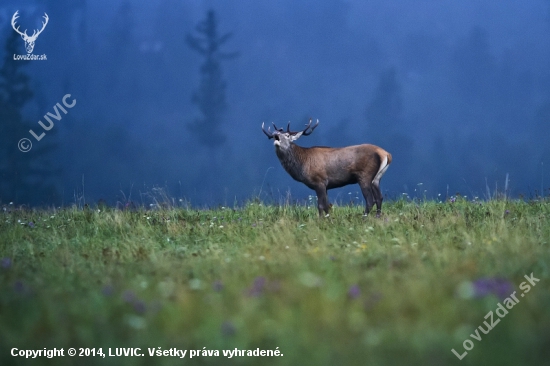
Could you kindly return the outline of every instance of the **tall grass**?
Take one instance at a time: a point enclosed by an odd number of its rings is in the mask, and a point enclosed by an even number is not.
[[[550,203],[544,200],[520,201],[498,200],[474,202],[459,198],[447,202],[398,200],[385,205],[382,219],[361,217],[361,206],[334,207],[330,219],[318,219],[316,207],[249,203],[243,207],[205,210],[157,205],[157,209],[70,208],[51,210],[17,210],[8,205],[0,216],[0,364],[96,364],[105,365],[148,364],[366,365],[460,364],[539,365],[550,358],[550,270]],[[495,281],[518,293],[525,274],[532,274],[540,280],[481,341],[473,340],[474,347],[460,362],[450,349],[464,353],[463,342],[485,320],[484,316],[502,301],[498,292],[480,293],[479,281]],[[145,357],[67,357],[29,360],[9,355],[12,348],[26,349],[98,347],[106,354],[109,348],[140,347]],[[184,361],[173,357],[148,357],[147,348],[220,350],[220,357],[199,356]],[[275,350],[277,346],[283,357],[222,357],[222,349]]]

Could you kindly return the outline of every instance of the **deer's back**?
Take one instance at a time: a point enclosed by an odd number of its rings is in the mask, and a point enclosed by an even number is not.
[[[332,186],[339,186],[347,184],[354,183],[359,179],[372,180],[378,171],[383,157],[386,155],[391,162],[391,155],[381,148],[377,146],[369,144],[364,144],[338,148],[318,146],[309,148],[307,153],[306,176],[310,177],[315,181],[327,181]]]

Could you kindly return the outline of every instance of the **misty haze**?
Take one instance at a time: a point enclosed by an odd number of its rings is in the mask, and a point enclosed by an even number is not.
[[[0,8],[0,204],[63,205],[104,202],[110,205],[134,203],[148,205],[160,196],[197,206],[238,204],[255,197],[275,202],[289,198],[302,203],[315,193],[286,174],[275,154],[273,143],[261,131],[261,123],[301,127],[311,118],[321,121],[315,132],[296,141],[300,146],[344,146],[366,143],[378,145],[392,154],[393,162],[380,185],[385,199],[408,197],[444,198],[458,194],[485,199],[500,191],[516,197],[534,197],[548,194],[550,146],[550,3],[546,1],[339,1],[232,1],[228,2],[163,0],[154,2],[65,0],[33,1],[3,1]],[[11,23],[17,10],[19,31],[40,30],[47,14],[48,22],[34,42],[33,55],[47,55],[47,60],[14,60],[14,54],[26,55],[25,43]],[[332,202],[363,204],[359,186],[353,185],[328,192]],[[33,142],[30,152],[19,151],[17,143],[24,137]],[[68,94],[77,103],[68,110],[61,100]]]

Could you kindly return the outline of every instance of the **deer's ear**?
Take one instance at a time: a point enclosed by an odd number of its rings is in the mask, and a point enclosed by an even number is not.
[[[296,134],[290,135],[290,140],[293,141],[294,141],[301,137],[303,133],[303,131],[297,133]]]

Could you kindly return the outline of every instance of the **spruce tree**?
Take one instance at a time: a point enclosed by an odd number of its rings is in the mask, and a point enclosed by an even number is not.
[[[401,89],[397,80],[396,69],[392,67],[382,73],[380,77],[379,82],[375,91],[374,97],[367,107],[365,115],[367,122],[368,132],[372,135],[379,137],[388,132],[393,132],[401,128],[402,118],[402,104]]]
[[[218,147],[225,142],[226,138],[220,128],[223,121],[223,115],[227,107],[225,94],[226,84],[222,76],[221,61],[236,57],[238,53],[223,53],[220,48],[230,39],[233,33],[227,33],[223,35],[218,35],[218,21],[213,10],[209,10],[205,20],[201,21],[196,27],[197,36],[188,35],[186,40],[190,47],[204,57],[204,61],[200,68],[201,78],[199,88],[193,93],[192,101],[198,108],[202,116],[188,124],[188,129],[195,134],[200,143],[211,148]]]

